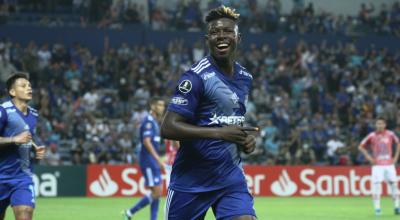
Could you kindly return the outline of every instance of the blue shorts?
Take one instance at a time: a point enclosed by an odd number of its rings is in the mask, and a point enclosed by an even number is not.
[[[207,192],[193,193],[175,191],[171,189],[168,190],[165,212],[168,217],[167,220],[201,220],[205,217],[207,210],[211,207],[217,220],[230,220],[236,217],[244,215],[250,215],[256,217],[255,209],[253,208],[254,202],[252,195],[248,192],[230,187],[230,188]]]
[[[145,185],[148,187],[158,186],[158,185],[162,184],[162,180],[161,173],[160,169],[155,169],[154,167],[150,166],[142,166],[142,165],[140,166],[143,177],[144,175],[145,181]]]
[[[17,206],[21,205],[35,207],[35,197],[34,186],[33,182],[31,178],[26,178],[22,179],[16,179],[0,182],[0,213],[3,213],[9,205],[13,206]]]

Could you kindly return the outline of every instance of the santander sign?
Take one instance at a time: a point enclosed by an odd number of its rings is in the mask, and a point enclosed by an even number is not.
[[[371,191],[370,186],[371,178],[369,175],[361,176],[357,175],[354,170],[349,170],[349,173],[346,175],[322,175],[316,178],[317,179],[311,177],[317,173],[312,169],[304,169],[300,174],[300,180],[306,187],[300,190],[300,195],[305,196],[311,196],[317,193],[322,196],[348,195],[358,196],[361,195],[371,195]]]
[[[371,196],[371,167],[341,167],[285,166],[244,166],[245,176],[249,190],[254,196],[272,196],[285,197],[296,196],[300,197],[321,196]],[[147,192],[140,169],[136,166],[89,165],[87,172],[87,196],[113,197],[130,196],[141,196]],[[387,195],[390,191],[386,184],[383,184],[383,193]],[[164,195],[166,190],[164,187]]]
[[[371,184],[370,167],[330,167],[294,166],[249,166],[245,168],[246,176],[262,175],[266,178],[261,182],[259,192],[257,193],[251,192],[256,196],[276,196],[280,197],[297,196],[303,197],[314,196],[369,196],[372,194],[371,189]],[[382,184],[383,191],[384,195],[390,193],[389,188],[386,184]]]

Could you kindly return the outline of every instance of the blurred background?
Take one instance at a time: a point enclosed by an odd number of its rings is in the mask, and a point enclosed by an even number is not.
[[[41,112],[37,130],[48,147],[46,159],[40,162],[39,171],[52,166],[77,167],[84,165],[119,165],[136,164],[139,150],[138,127],[147,109],[146,104],[149,97],[157,95],[169,99],[181,74],[208,53],[204,41],[204,17],[209,10],[222,4],[236,8],[240,15],[239,28],[243,38],[237,57],[238,61],[252,73],[254,78],[253,89],[248,103],[247,123],[261,128],[261,134],[257,139],[257,149],[252,155],[243,155],[245,164],[252,165],[332,165],[351,166],[368,164],[357,149],[360,140],[374,129],[374,118],[378,115],[385,115],[388,127],[399,134],[400,126],[400,2],[396,0],[264,0],[95,0],[0,0],[0,90],[4,91],[5,80],[16,70],[28,72],[34,87],[34,99],[31,104]],[[7,98],[5,91],[1,97]],[[44,179],[39,175],[39,182]]]
[[[178,78],[189,66],[207,53],[204,42],[204,17],[208,10],[222,4],[236,8],[241,15],[240,30],[244,36],[237,59],[254,75],[254,85],[248,108],[247,122],[262,128],[256,152],[244,159],[248,164],[278,164],[359,165],[365,162],[356,148],[361,138],[373,129],[373,118],[380,113],[388,117],[388,127],[400,131],[399,91],[400,75],[400,3],[394,0],[369,1],[287,0],[249,1],[231,0],[221,1],[167,0],[2,0],[0,8],[0,78],[3,91],[6,78],[15,70],[25,71],[29,73],[35,89],[35,99],[32,105],[38,109],[41,116],[38,131],[51,150],[50,155],[44,163],[51,165],[90,164],[111,164],[134,163],[137,159],[138,136],[136,131],[142,117],[145,113],[147,100],[150,96],[159,95],[169,98]]]

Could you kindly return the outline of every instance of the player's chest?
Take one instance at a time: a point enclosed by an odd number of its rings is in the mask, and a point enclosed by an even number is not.
[[[238,78],[229,80],[223,77],[219,77],[220,74],[215,72],[211,72],[202,76],[204,85],[204,96],[203,98],[209,102],[223,106],[232,109],[237,108],[244,107],[245,103],[246,103],[249,91],[249,87],[247,82],[243,78]]]
[[[379,135],[374,138],[374,145],[381,146],[390,146],[392,142],[391,138],[387,136],[383,135]]]
[[[35,124],[35,120],[28,115],[28,116],[22,116],[15,111],[11,110],[6,112],[8,113],[7,125],[7,129],[9,132],[18,133],[22,131],[31,130],[34,128]]]

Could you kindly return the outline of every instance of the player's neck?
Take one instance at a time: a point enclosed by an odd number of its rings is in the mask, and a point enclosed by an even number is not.
[[[218,60],[214,58],[213,59],[215,63],[218,67],[225,75],[232,77],[234,74],[233,60],[232,59],[222,60]]]
[[[28,105],[26,101],[20,100],[15,98],[13,99],[12,100],[12,101],[18,110],[25,114],[27,113],[27,111]]]
[[[160,120],[156,113],[155,112],[150,110],[150,115],[159,122]]]

